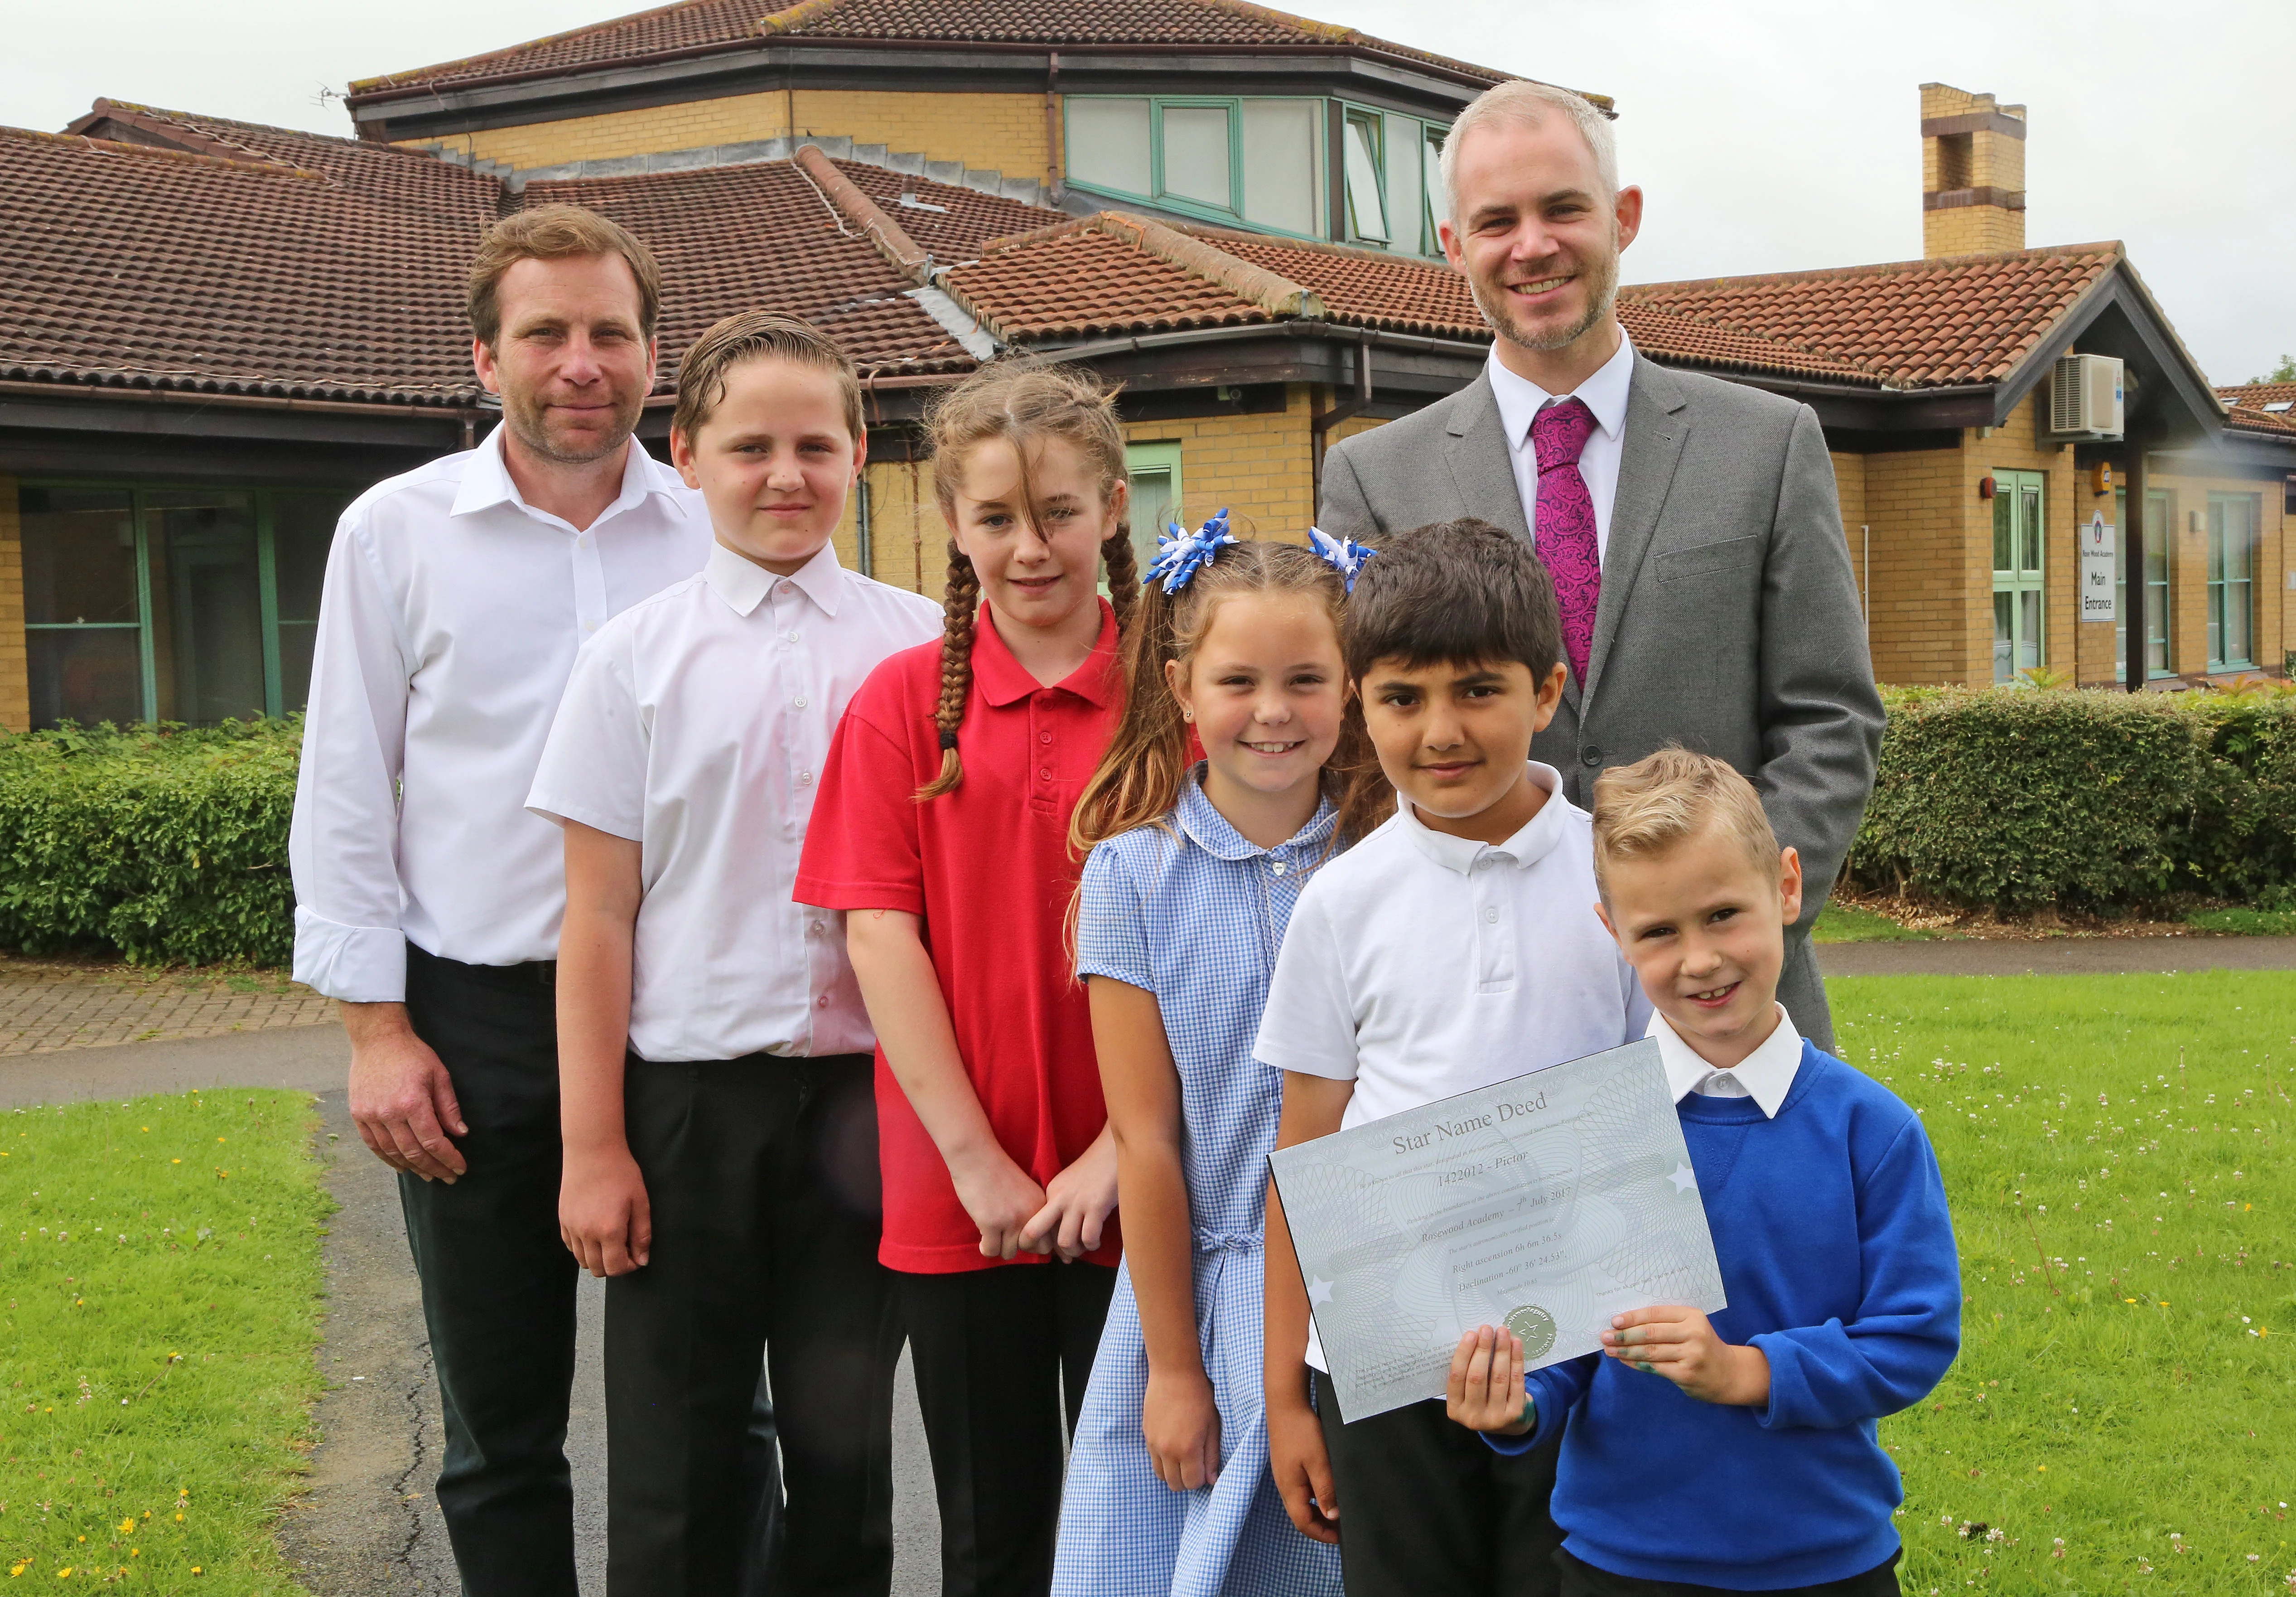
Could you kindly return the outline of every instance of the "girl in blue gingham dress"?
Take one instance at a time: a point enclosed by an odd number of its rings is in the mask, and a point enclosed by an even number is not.
[[[1126,1254],[1070,1452],[1052,1588],[1056,1597],[1341,1597],[1339,1551],[1295,1529],[1269,1475],[1262,1392],[1262,1212],[1282,1080],[1250,1054],[1275,957],[1300,889],[1321,864],[1380,818],[1386,793],[1372,778],[1342,793],[1339,770],[1375,771],[1346,697],[1337,626],[1350,568],[1293,545],[1233,540],[1218,517],[1201,532],[1166,539],[1128,650],[1128,700],[1114,742],[1077,809],[1073,841],[1090,849],[1078,896],[1077,943],[1117,1143]],[[1190,764],[1192,731],[1205,758]]]

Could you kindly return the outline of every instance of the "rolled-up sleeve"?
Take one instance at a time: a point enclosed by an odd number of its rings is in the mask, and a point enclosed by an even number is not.
[[[412,669],[405,632],[373,553],[364,507],[355,505],[337,528],[324,579],[290,842],[290,858],[297,903],[293,977],[328,997],[353,1002],[404,1001],[406,960],[399,865],[398,798]]]

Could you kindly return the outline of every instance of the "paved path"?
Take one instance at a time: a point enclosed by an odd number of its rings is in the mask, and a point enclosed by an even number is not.
[[[0,1057],[165,1039],[195,1038],[309,1025],[333,1019],[332,1002],[275,973],[151,972],[127,967],[31,959],[0,954]]]
[[[1816,951],[1822,971],[1828,976],[1914,975],[1995,975],[2033,974],[2111,974],[2212,970],[2296,970],[2296,937],[2222,937],[2198,935],[2132,938],[2071,937],[2030,941],[2001,939],[1942,939],[1935,941],[1820,944]]]

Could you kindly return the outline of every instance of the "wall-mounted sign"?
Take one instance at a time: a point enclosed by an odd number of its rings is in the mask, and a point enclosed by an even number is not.
[[[2098,512],[2079,535],[2079,620],[2084,622],[2114,623],[2118,621],[2116,559],[2117,529]]]

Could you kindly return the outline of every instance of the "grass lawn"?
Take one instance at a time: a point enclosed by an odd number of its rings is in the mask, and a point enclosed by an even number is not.
[[[2276,910],[2234,907],[2226,909],[2196,911],[2186,917],[2189,924],[2200,930],[2249,935],[2296,935],[2296,910]]]
[[[1923,1112],[1952,1198],[1966,1291],[1962,1357],[1932,1399],[1881,1427],[1906,1478],[1904,1588],[1916,1597],[1933,1592],[2256,1593],[2296,1592],[2296,973],[2216,973],[2165,975],[1838,979],[1828,984],[1843,1053]]]
[[[330,1207],[308,1151],[314,1115],[304,1094],[235,1091],[0,1113],[0,1558],[10,1576],[175,1593],[299,1593],[272,1540],[276,1511],[300,1474],[310,1408],[322,1385],[312,1355],[319,1334],[322,1223]]]
[[[1938,934],[1906,926],[1882,914],[1857,906],[1828,901],[1811,932],[1811,940],[1819,944],[1851,943],[1938,940]]]

